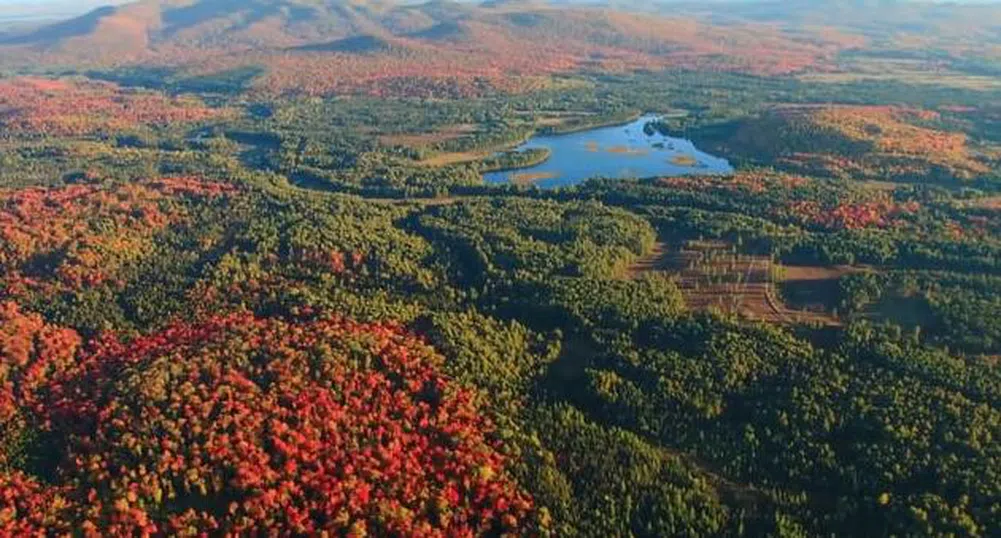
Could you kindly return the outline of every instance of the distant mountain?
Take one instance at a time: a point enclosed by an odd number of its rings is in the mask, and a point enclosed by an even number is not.
[[[47,0],[43,1],[33,0],[0,0],[0,26],[15,22],[48,21],[64,19],[84,13],[100,7],[130,3],[135,0]]]
[[[111,42],[124,53],[133,52],[153,53],[167,49],[211,49],[234,50],[245,48],[286,48],[309,45],[366,35],[381,37],[392,33],[388,26],[407,23],[393,20],[405,15],[406,7],[377,0],[143,0],[127,5],[102,7],[68,21],[41,27],[32,32],[8,38],[4,44],[8,46],[21,46],[36,50],[73,52],[83,57],[94,56],[88,48],[95,45],[100,49]],[[428,27],[432,24],[423,13],[415,13],[417,27]],[[424,10],[433,11],[433,5],[428,5]]]
[[[134,52],[153,53],[182,49],[197,50],[283,49],[322,50],[325,45],[352,38],[361,38],[369,42],[347,41],[329,48],[345,52],[359,45],[364,49],[381,48],[371,40],[391,41],[395,38],[476,42],[476,28],[496,36],[498,32],[548,40],[555,38],[588,39],[626,44],[642,25],[655,32],[658,22],[669,28],[677,21],[629,20],[629,16],[603,9],[587,8],[558,9],[541,2],[497,0],[481,5],[440,0],[417,5],[379,0],[142,0],[135,3],[117,7],[103,7],[71,20],[38,28],[34,31],[8,38],[3,44],[33,51],[66,52],[84,59],[103,55],[107,46],[112,43],[123,55]],[[662,41],[671,42],[671,36],[664,35]],[[536,37],[535,32],[549,32]]]
[[[992,20],[1000,11],[995,8],[927,8],[881,0],[854,0],[859,9],[836,15],[832,4],[799,0],[729,4],[693,3],[645,4],[636,0],[612,0],[600,6],[556,5],[569,0],[491,0],[481,3],[439,0],[418,4],[388,0],[142,0],[128,5],[104,7],[60,23],[0,36],[0,67],[51,65],[86,69],[136,66],[165,67],[201,76],[253,67],[262,74],[256,86],[277,91],[297,90],[312,94],[351,91],[377,92],[386,87],[408,94],[415,80],[440,81],[447,79],[469,82],[470,87],[500,87],[532,78],[581,69],[622,70],[673,67],[730,71],[769,75],[789,73],[826,66],[843,50],[859,45],[861,37],[855,31],[880,37],[881,19],[913,33],[928,28],[947,34],[961,23],[978,28],[988,36],[993,27],[972,20]],[[656,10],[657,14],[635,12],[639,9]]]

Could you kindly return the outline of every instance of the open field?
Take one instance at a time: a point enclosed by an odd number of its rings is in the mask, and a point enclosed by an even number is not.
[[[474,124],[459,124],[445,127],[434,131],[421,133],[399,133],[382,135],[379,138],[380,143],[387,146],[401,146],[417,148],[423,147],[460,138],[476,131],[478,126]]]
[[[482,151],[472,151],[470,152],[451,152],[441,153],[418,162],[420,166],[437,167],[476,161],[484,158],[490,155],[490,152]]]
[[[937,86],[960,89],[979,90],[993,90],[1001,88],[1001,79],[990,76],[969,74],[949,69],[933,62],[919,60],[890,58],[890,59],[862,58],[846,62],[840,71],[832,72],[803,74],[798,77],[802,82],[835,83],[840,84],[867,81],[875,82],[888,81],[919,85]]]
[[[810,73],[799,77],[803,82],[841,84],[860,82],[897,82],[962,89],[981,90],[995,90],[1001,87],[1001,80],[993,77],[959,74],[911,73],[904,74],[896,73],[871,73],[842,72],[838,73]]]
[[[820,313],[831,313],[836,309],[839,293],[839,280],[843,277],[850,274],[865,271],[871,269],[855,266],[820,266],[783,265],[774,267],[773,271],[780,294],[785,302],[796,310]]]
[[[859,268],[848,266],[812,266],[782,265],[780,281],[785,282],[836,280],[846,275],[859,271]]]
[[[830,313],[790,308],[778,296],[775,289],[776,267],[768,257],[746,255],[734,253],[730,245],[716,241],[690,242],[680,247],[674,248],[659,242],[651,253],[635,262],[626,273],[631,278],[636,278],[645,273],[653,271],[665,272],[674,276],[689,308],[696,310],[716,309],[771,323],[794,324],[804,323],[831,326],[840,325],[840,321]],[[826,280],[845,274],[844,269],[816,267],[798,267],[786,279],[809,280]]]

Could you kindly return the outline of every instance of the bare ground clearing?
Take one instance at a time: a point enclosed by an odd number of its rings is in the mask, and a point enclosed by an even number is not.
[[[474,132],[479,128],[474,124],[458,124],[439,129],[431,132],[415,133],[402,133],[386,134],[379,136],[380,143],[387,146],[401,146],[417,148],[429,146],[438,143],[454,140]]]
[[[716,309],[771,323],[798,324],[840,325],[840,321],[830,313],[790,308],[776,294],[776,267],[769,257],[738,254],[725,242],[711,241],[692,242],[674,248],[664,243],[657,243],[649,254],[636,260],[625,273],[628,278],[636,278],[648,272],[662,272],[673,276],[689,308],[696,310]],[[803,280],[829,280],[848,273],[850,269],[833,267],[795,267],[791,278]]]

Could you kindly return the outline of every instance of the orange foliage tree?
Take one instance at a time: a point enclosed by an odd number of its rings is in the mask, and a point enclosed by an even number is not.
[[[73,136],[127,129],[138,126],[160,126],[198,122],[220,117],[228,112],[210,108],[191,98],[172,98],[155,92],[125,89],[111,83],[88,80],[58,80],[30,77],[21,77],[0,81],[0,127],[9,132]]]
[[[111,188],[89,185],[76,185],[60,188],[30,188],[0,192],[0,294],[15,294],[31,288],[77,288],[102,284],[113,278],[117,269],[130,260],[140,257],[156,232],[185,219],[183,200],[211,198],[234,192],[234,188],[224,184],[203,182],[189,178],[168,178],[160,180]]]
[[[770,111],[761,117],[747,120],[731,132],[709,141],[718,150],[764,164],[777,165],[796,172],[838,177],[905,180],[958,178],[967,179],[987,173],[990,167],[972,154],[963,133],[946,132],[923,125],[938,119],[936,112],[910,108],[886,106],[787,106]]]

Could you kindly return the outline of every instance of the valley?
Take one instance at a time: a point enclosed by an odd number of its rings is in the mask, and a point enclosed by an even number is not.
[[[909,2],[666,2],[302,0],[140,0],[96,8],[73,18],[0,24],[0,536],[266,536],[575,538],[894,536],[978,538],[1001,536],[1001,203],[1001,88],[997,86],[1001,6]]]

